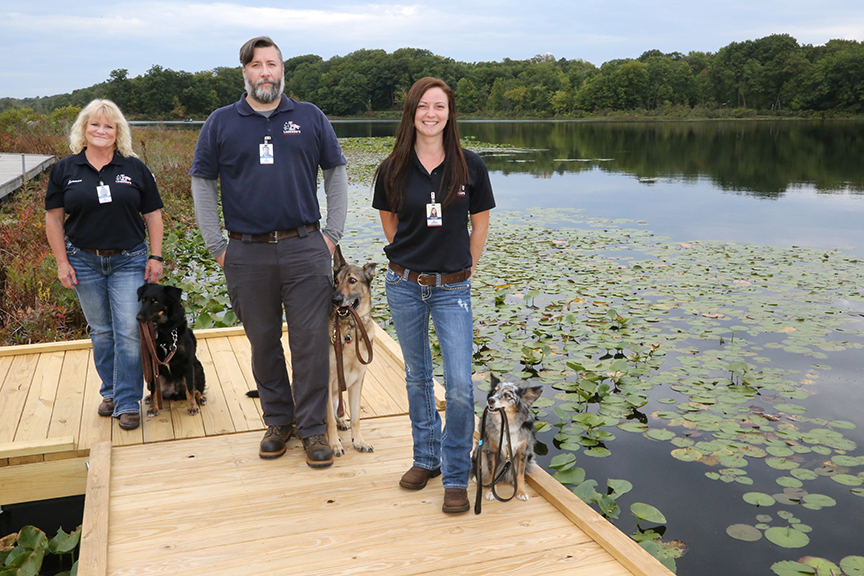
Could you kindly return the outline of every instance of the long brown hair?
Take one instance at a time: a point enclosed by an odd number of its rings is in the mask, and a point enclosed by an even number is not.
[[[456,120],[455,96],[449,86],[442,80],[430,77],[424,77],[413,84],[406,97],[393,151],[377,169],[374,176],[375,181],[381,174],[381,170],[386,164],[386,170],[383,174],[383,184],[387,202],[392,212],[398,212],[402,205],[416,136],[416,129],[414,124],[415,114],[421,98],[429,90],[436,87],[443,90],[448,100],[448,119],[443,132],[443,146],[445,154],[441,184],[441,190],[446,190],[443,202],[444,209],[450,206],[455,202],[458,191],[468,180],[468,170],[461,145]]]

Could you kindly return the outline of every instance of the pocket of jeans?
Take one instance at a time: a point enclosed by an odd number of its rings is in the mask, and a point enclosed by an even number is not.
[[[464,281],[442,285],[442,289],[450,291],[460,291],[465,290],[470,291],[471,287],[471,280],[469,279]]]
[[[148,246],[146,242],[145,242],[130,250],[124,252],[127,256],[132,257],[139,257],[147,254],[148,250]]]
[[[65,238],[65,245],[67,256],[76,255],[79,251],[79,249],[71,243],[71,241],[67,238]]]
[[[390,285],[399,285],[402,281],[402,277],[398,274],[392,270],[388,268],[385,277],[385,282]]]

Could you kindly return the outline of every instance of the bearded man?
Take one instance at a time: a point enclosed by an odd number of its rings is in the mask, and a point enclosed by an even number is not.
[[[242,323],[251,346],[252,370],[261,401],[267,431],[259,447],[260,458],[276,458],[285,453],[287,440],[295,433],[302,440],[308,465],[317,468],[332,465],[333,454],[325,439],[329,372],[328,314],[331,306],[332,269],[331,256],[342,235],[347,211],[347,183],[346,162],[330,122],[316,106],[284,96],[284,65],[281,51],[268,36],[250,39],[239,50],[246,90],[238,102],[213,111],[201,129],[190,171],[197,222],[209,252],[223,268],[233,310]],[[316,191],[319,166],[323,171],[327,210],[326,226],[320,230],[321,217]],[[293,380],[288,375],[281,340],[283,309],[288,328]],[[221,185],[222,209],[228,240],[224,239],[219,217],[217,179]]]

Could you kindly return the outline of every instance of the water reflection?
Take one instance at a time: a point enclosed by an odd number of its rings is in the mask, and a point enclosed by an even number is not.
[[[693,183],[706,178],[723,191],[772,199],[804,187],[813,189],[820,194],[864,194],[864,164],[860,160],[861,147],[864,142],[864,122],[860,121],[748,121],[579,122],[529,121],[460,121],[460,134],[486,142],[507,144],[537,151],[526,154],[497,154],[484,157],[488,167],[505,175],[527,173],[539,178],[597,170],[634,176],[647,183],[671,179]],[[393,135],[397,125],[396,121],[362,122],[333,121],[339,137],[381,136]]]

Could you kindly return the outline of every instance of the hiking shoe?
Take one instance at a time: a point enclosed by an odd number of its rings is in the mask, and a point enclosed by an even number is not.
[[[429,470],[418,466],[413,466],[401,477],[399,484],[401,487],[412,490],[419,490],[424,488],[427,484],[428,479],[436,477],[441,475],[440,467],[433,470]]]
[[[310,467],[317,468],[321,468],[331,466],[334,460],[332,451],[323,434],[320,434],[301,439],[306,453],[306,462]]]
[[[293,424],[282,426],[269,426],[260,444],[259,451],[260,458],[265,459],[273,459],[282,456],[286,450],[286,443],[295,431],[295,426]]]
[[[468,511],[470,509],[470,505],[467,494],[467,489],[445,488],[444,501],[442,511],[446,513],[460,513]]]
[[[99,406],[97,411],[99,416],[105,417],[109,417],[113,415],[114,407],[113,398],[106,398],[108,399],[103,399]]]

